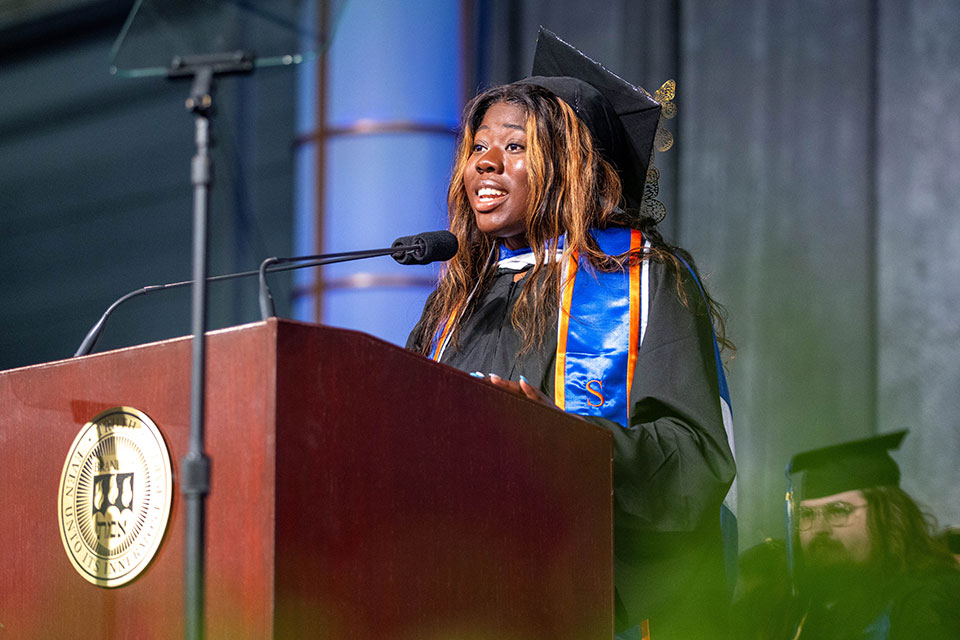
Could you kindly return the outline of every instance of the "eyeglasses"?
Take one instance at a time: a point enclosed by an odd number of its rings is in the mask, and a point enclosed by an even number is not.
[[[842,527],[847,525],[852,514],[859,509],[865,507],[865,504],[855,505],[842,501],[828,503],[819,507],[798,506],[795,510],[795,517],[796,525],[799,530],[806,530],[812,527],[818,516],[822,515],[825,522],[832,527]]]

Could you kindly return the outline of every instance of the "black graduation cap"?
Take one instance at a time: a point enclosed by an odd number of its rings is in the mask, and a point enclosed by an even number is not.
[[[847,491],[886,485],[899,485],[900,469],[888,452],[899,447],[907,432],[903,430],[888,434],[844,443],[800,453],[792,458],[787,468],[788,475],[795,473],[804,472],[801,488],[801,499],[819,498]]]
[[[644,200],[644,185],[660,118],[661,106],[650,94],[619,77],[546,29],[540,27],[531,76],[520,81],[544,87],[565,101],[588,126],[605,159],[620,172],[626,206],[640,211]]]

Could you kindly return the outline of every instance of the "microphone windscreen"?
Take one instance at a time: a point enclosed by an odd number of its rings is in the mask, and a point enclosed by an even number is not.
[[[391,255],[397,262],[407,265],[411,264],[424,265],[439,261],[445,261],[450,259],[458,252],[458,241],[455,235],[448,231],[433,231],[419,234],[415,236],[407,236],[399,238],[393,243],[392,247],[416,245],[416,248],[404,251],[399,251]]]
[[[458,240],[454,234],[448,231],[443,230],[423,233],[417,236],[418,243],[422,240],[424,247],[421,256],[419,251],[418,256],[422,264],[427,264],[438,261],[445,261],[449,260],[455,256],[459,247]]]

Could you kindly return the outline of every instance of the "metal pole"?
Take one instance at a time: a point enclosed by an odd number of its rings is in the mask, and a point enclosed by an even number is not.
[[[181,461],[181,490],[185,498],[186,521],[185,562],[185,635],[188,640],[201,640],[204,636],[204,587],[205,499],[210,489],[210,460],[204,453],[205,365],[205,337],[207,309],[207,261],[208,233],[207,226],[210,190],[212,183],[212,162],[208,152],[211,145],[209,115],[212,110],[213,67],[205,66],[197,69],[187,106],[195,115],[195,139],[197,151],[191,162],[191,180],[194,195],[193,210],[192,364],[191,373],[190,437],[188,451]]]

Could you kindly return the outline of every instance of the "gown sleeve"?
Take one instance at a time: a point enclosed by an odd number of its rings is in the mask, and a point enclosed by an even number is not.
[[[614,495],[619,517],[618,527],[667,532],[693,531],[705,526],[716,526],[720,505],[734,477],[735,467],[723,422],[713,334],[705,302],[696,284],[688,273],[683,282],[684,304],[678,293],[675,276],[666,266],[655,262],[651,267],[651,293],[647,327],[639,349],[630,400],[632,409],[629,425],[624,426],[599,418],[588,419],[609,429],[614,436]]]
[[[613,463],[614,536],[617,630],[632,628],[647,619],[653,637],[662,640],[726,637],[730,578],[725,571],[720,507],[736,472],[724,425],[712,328],[706,305],[694,279],[686,273],[682,282],[685,305],[678,292],[676,275],[661,263],[652,263],[648,321],[639,351],[630,395],[631,415],[628,426],[597,418],[587,419],[610,430],[614,438]]]

